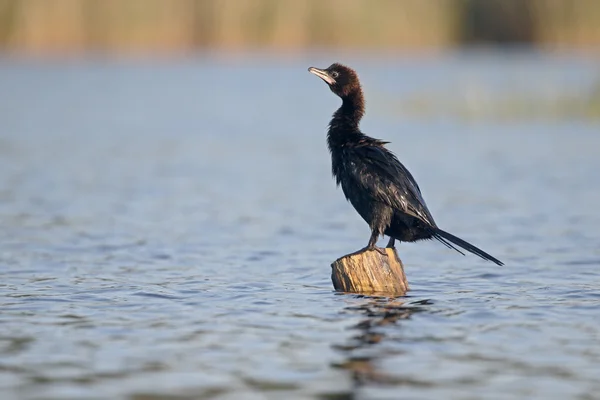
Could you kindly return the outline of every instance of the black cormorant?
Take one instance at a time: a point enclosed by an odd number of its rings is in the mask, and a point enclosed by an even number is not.
[[[342,105],[334,114],[329,126],[327,139],[332,158],[332,173],[347,198],[361,216],[370,225],[371,235],[366,249],[386,253],[375,245],[380,234],[391,237],[387,247],[394,247],[395,239],[404,242],[412,242],[425,239],[436,239],[448,247],[464,254],[454,246],[458,246],[486,260],[503,266],[502,262],[471,244],[453,235],[438,228],[423,198],[419,187],[410,172],[403,166],[392,152],[385,148],[386,142],[367,136],[360,131],[359,124],[365,110],[363,94],[357,74],[352,68],[336,63],[325,69],[309,68],[309,72],[315,74],[327,83],[332,92],[342,98]]]

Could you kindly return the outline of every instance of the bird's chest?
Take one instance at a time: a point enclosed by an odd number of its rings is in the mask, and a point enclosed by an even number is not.
[[[365,189],[363,179],[369,179],[369,171],[365,170],[362,163],[353,157],[352,153],[341,151],[336,154],[332,152],[332,173],[337,183],[341,188],[346,198],[355,208],[364,219],[370,219],[369,211],[373,208],[374,200],[370,193]]]

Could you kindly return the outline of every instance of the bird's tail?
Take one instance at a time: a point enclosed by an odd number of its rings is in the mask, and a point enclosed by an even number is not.
[[[453,235],[438,228],[434,228],[433,237],[448,247],[451,248],[464,255],[464,253],[457,249],[454,245],[458,246],[480,257],[485,260],[493,262],[500,266],[504,265],[502,262],[482,250],[471,244]]]

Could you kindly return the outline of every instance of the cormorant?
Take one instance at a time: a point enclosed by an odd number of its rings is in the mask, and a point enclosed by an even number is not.
[[[471,244],[453,235],[438,228],[423,198],[419,187],[411,174],[385,145],[387,142],[367,136],[359,128],[359,123],[365,112],[365,107],[362,89],[356,71],[337,62],[325,69],[312,67],[307,70],[327,83],[332,92],[342,99],[342,105],[334,114],[329,126],[327,140],[332,159],[332,172],[337,184],[341,186],[346,198],[371,228],[371,236],[365,249],[378,251],[385,255],[384,250],[375,245],[379,235],[386,235],[390,237],[387,247],[394,247],[395,239],[404,242],[413,242],[425,239],[434,239],[464,255],[456,246],[460,247],[486,260],[503,266],[502,262]]]

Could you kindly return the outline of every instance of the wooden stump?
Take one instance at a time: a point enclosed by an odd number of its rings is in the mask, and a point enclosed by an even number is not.
[[[335,290],[346,292],[368,294],[378,294],[396,296],[402,296],[410,289],[404,272],[402,263],[397,254],[396,250],[391,248],[386,248],[386,256],[374,250],[362,251],[344,256],[332,263],[332,280]]]

